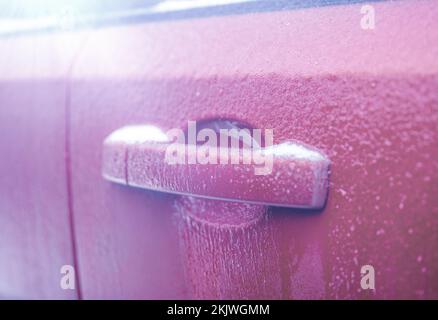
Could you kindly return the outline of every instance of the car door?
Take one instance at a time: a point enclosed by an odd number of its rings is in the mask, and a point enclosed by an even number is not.
[[[351,3],[325,6],[295,4],[281,10],[270,6],[244,11],[231,8],[221,11],[190,11],[189,19],[171,15],[146,17],[131,24],[113,25],[89,31],[72,69],[69,99],[69,125],[73,216],[82,298],[261,298],[302,299],[437,298],[438,257],[434,248],[437,242],[437,213],[436,154],[438,29],[434,1],[372,2],[376,20],[376,28],[361,28],[362,4]],[[275,143],[291,140],[302,142],[324,152],[330,160],[329,192],[325,207],[320,211],[233,203],[231,208],[223,203],[121,185],[102,179],[103,140],[112,132],[127,125],[150,124],[165,129],[184,128],[188,121],[221,121],[225,119],[250,124],[252,128],[273,129]],[[214,210],[210,206],[235,213],[262,210],[262,222],[235,229],[231,223],[212,224],[192,217],[201,209]],[[362,289],[361,280],[364,265],[375,269],[375,290]],[[206,181],[186,181],[195,185]]]
[[[0,33],[0,227],[0,298],[14,299],[77,299],[77,292],[72,290],[63,290],[60,285],[62,265],[75,265],[72,243],[71,215],[68,204],[69,198],[66,159],[66,114],[65,103],[67,99],[68,71],[78,43],[67,35],[39,34],[5,34],[3,28],[7,28],[6,20],[2,18],[2,29]]]
[[[358,1],[256,1],[205,2],[167,1],[108,3],[104,8],[88,7],[71,17],[74,27],[24,21],[0,20],[0,298],[107,299],[382,299],[399,298],[434,299],[438,298],[437,197],[438,38],[435,1],[364,2]],[[167,171],[165,159],[157,158],[158,147],[137,142],[154,135],[173,130],[184,132],[194,122],[201,128],[238,128],[272,130],[274,147],[291,145],[298,159],[275,161],[273,173],[257,178],[250,170],[230,175],[226,166],[205,166],[199,163]],[[74,288],[62,288],[63,265],[74,269]],[[316,166],[310,155],[321,155],[323,166]]]

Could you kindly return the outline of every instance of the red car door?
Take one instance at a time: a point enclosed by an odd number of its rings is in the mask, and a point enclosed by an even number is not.
[[[437,242],[436,153],[438,42],[437,10],[433,1],[374,2],[377,25],[373,30],[361,29],[361,4],[354,4],[212,16],[118,25],[90,31],[72,69],[70,93],[70,143],[73,210],[81,288],[83,298],[279,298],[283,299],[328,298],[437,298],[438,257],[434,248]],[[297,140],[322,150],[331,161],[329,194],[325,208],[317,211],[270,207],[265,211],[256,206],[209,201],[119,185],[102,179],[102,142],[112,132],[127,125],[150,124],[166,129],[186,127],[188,121],[218,121],[225,119],[236,120],[256,128],[273,128],[275,143]],[[237,229],[225,219],[217,225],[193,218],[199,210],[239,214],[242,210],[248,216],[263,215],[263,222]],[[376,273],[376,290],[363,290],[360,285],[362,266],[372,265]],[[187,181],[193,185],[205,181]]]
[[[9,37],[2,35],[0,39],[0,211],[0,298],[12,298],[77,299],[77,291],[60,289],[61,266],[75,264],[72,246],[71,215],[68,206],[69,195],[67,187],[66,144],[66,114],[65,103],[67,98],[68,74],[71,62],[78,44],[66,35],[26,35]]]
[[[39,30],[22,28],[10,36],[7,20],[0,27],[0,298],[115,299],[372,299],[438,299],[438,197],[437,171],[438,75],[438,8],[433,0],[360,3],[353,1],[255,1],[192,6],[191,2],[155,1],[143,6],[79,16],[76,30],[66,32],[39,24]],[[140,134],[119,135],[113,157],[106,157],[108,137],[122,129],[149,126],[155,130],[186,129],[192,121],[209,128],[233,126],[273,131],[273,145],[295,142],[300,152],[318,152],[327,163],[309,183],[309,162],[285,162],[291,169],[291,180],[282,173],[257,180],[249,172],[229,176],[218,187],[217,178],[201,165],[196,179],[185,171],[162,174],[166,164],[150,152],[118,153],[144,137]],[[63,289],[60,282],[64,265],[75,268],[75,290]],[[364,270],[375,271],[375,288],[370,290],[362,285]],[[320,181],[321,192],[317,198],[306,198]],[[364,21],[372,11],[374,22]]]

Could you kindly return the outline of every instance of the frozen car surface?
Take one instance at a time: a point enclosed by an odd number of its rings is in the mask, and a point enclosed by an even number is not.
[[[267,298],[276,299],[438,299],[438,138],[438,8],[434,0],[367,2],[375,12],[375,28],[363,28],[364,3],[347,1],[259,1],[183,8],[169,6],[172,1],[107,5],[106,9],[79,9],[70,12],[67,26],[50,19],[44,24],[22,24],[32,20],[25,14],[16,26],[3,16],[0,43],[0,296],[10,298],[115,299],[207,299]],[[275,145],[294,140],[320,151],[330,162],[327,194],[322,208],[312,209],[224,201],[170,193],[157,187],[169,179],[184,181],[187,190],[200,190],[211,177],[200,174],[197,179],[162,175],[146,190],[109,181],[102,176],[104,139],[124,126],[149,124],[165,130],[186,127],[188,121],[216,123],[226,120],[243,122],[252,128],[273,129]],[[63,290],[60,284],[62,265],[74,266],[76,282],[75,290]],[[242,194],[230,194],[237,199],[254,186],[249,180],[231,176],[229,190],[242,190]],[[365,290],[361,285],[363,266],[372,266],[375,271],[375,290]],[[269,203],[269,188],[262,193]],[[136,177],[144,173],[140,164]]]

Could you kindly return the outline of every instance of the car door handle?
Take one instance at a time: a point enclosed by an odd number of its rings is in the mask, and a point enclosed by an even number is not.
[[[256,150],[262,156],[269,155],[272,162],[271,171],[265,174],[256,174],[257,165],[253,163],[245,164],[243,160],[244,155],[239,154],[240,160],[238,164],[220,164],[221,153],[217,152],[218,159],[216,164],[206,163],[169,163],[166,159],[166,152],[170,146],[185,152],[186,159],[194,155],[197,151],[196,146],[192,145],[175,143],[163,130],[155,126],[147,125],[133,125],[123,127],[111,133],[103,142],[103,162],[102,173],[104,178],[110,181],[130,186],[159,191],[205,198],[287,207],[315,209],[319,209],[324,206],[328,190],[329,160],[322,152],[312,147],[293,141],[289,141]]]

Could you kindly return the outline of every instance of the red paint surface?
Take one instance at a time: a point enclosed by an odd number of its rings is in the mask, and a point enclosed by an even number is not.
[[[281,299],[281,278],[279,274],[280,269],[278,263],[276,247],[268,218],[267,208],[262,206],[212,200],[198,199],[187,197],[181,197],[175,202],[176,218],[179,234],[181,252],[184,264],[185,276],[190,296],[199,299]]]
[[[83,298],[167,298],[206,297],[210,286],[216,298],[251,297],[256,293],[288,299],[315,298],[438,298],[438,292],[438,220],[437,147],[438,99],[438,11],[434,1],[400,1],[375,4],[377,22],[375,31],[365,31],[360,28],[360,5],[355,5],[121,26],[73,34],[75,40],[88,36],[75,61],[69,81],[70,99],[69,110],[72,199]],[[274,128],[274,143],[292,139],[314,146],[326,153],[331,160],[330,191],[325,211],[310,215],[291,209],[273,209],[266,223],[273,233],[265,252],[277,252],[265,274],[273,282],[262,290],[257,286],[237,292],[227,277],[235,272],[211,274],[210,282],[203,282],[203,275],[196,276],[196,263],[217,255],[220,237],[211,230],[212,242],[198,242],[203,236],[194,228],[184,229],[182,238],[172,196],[117,186],[101,179],[101,142],[113,130],[128,124],[153,123],[165,128],[181,127],[189,120],[215,119],[228,118],[244,121],[256,128]],[[360,290],[360,266],[371,263],[376,269],[376,293]],[[5,237],[10,243],[8,250],[28,256],[25,245],[9,240],[22,233],[19,222],[10,223],[13,234]],[[243,252],[255,247],[243,241],[241,254],[233,250],[233,266],[241,261],[248,261]],[[18,87],[29,88],[30,73],[15,72]],[[6,289],[19,295],[25,291],[19,281],[14,281]],[[0,145],[12,156],[14,149],[3,136]],[[27,125],[17,123],[16,133],[8,136],[18,141],[19,131]],[[12,182],[2,175],[2,188],[10,189]],[[12,128],[9,118],[1,117],[2,128]],[[20,200],[2,201],[16,210]],[[19,52],[20,45],[12,43],[7,52]],[[46,126],[35,131],[37,137],[45,137]],[[22,191],[27,180],[23,174],[18,187]],[[43,69],[39,76],[50,75],[50,70]],[[2,258],[0,264],[5,271],[6,264]],[[52,34],[37,39],[51,39]],[[50,200],[60,198],[51,193]],[[193,252],[191,243],[198,243]],[[22,215],[32,212],[25,208]]]
[[[73,51],[69,54],[68,50],[62,51],[65,39],[39,37],[16,39],[12,38],[0,40],[0,298],[33,299],[77,299],[78,291],[62,290],[60,286],[61,277],[60,268],[64,265],[74,265],[70,215],[67,205],[68,197],[66,176],[65,113],[67,74]],[[65,55],[57,55],[61,50]],[[74,40],[70,44],[74,49]]]
[[[438,30],[434,2],[405,2],[375,4],[378,20],[376,30],[367,33],[360,28],[360,9],[358,5],[223,17],[113,28],[93,32],[75,67],[72,82],[72,151],[79,155],[73,161],[76,221],[79,229],[80,263],[84,273],[105,264],[107,257],[93,255],[93,239],[106,235],[110,239],[126,238],[115,221],[129,220],[135,209],[157,219],[171,219],[172,207],[134,207],[130,201],[124,201],[119,189],[103,192],[105,183],[96,183],[100,161],[100,144],[111,131],[128,124],[151,123],[166,128],[182,127],[189,120],[229,118],[246,122],[257,128],[274,128],[274,143],[295,139],[323,150],[332,161],[331,186],[326,210],[309,218],[294,210],[274,209],[270,223],[275,230],[281,290],[274,286],[270,295],[285,298],[421,298],[437,296],[438,259],[435,248],[437,233],[436,171],[437,77]],[[376,268],[378,289],[375,294],[360,290],[360,266],[371,263]],[[110,274],[121,279],[133,277],[135,272],[123,276],[110,269],[98,276],[84,278],[85,295],[94,296],[101,294],[93,286],[93,282],[103,282]],[[188,284],[180,278],[170,286],[167,278],[175,274],[161,272],[159,276],[168,296],[173,296],[175,283]],[[146,253],[136,257],[134,265],[159,258]],[[143,251],[145,246],[130,241],[130,250]],[[147,234],[137,234],[133,228],[129,237],[147,238]],[[136,196],[151,197],[155,193],[136,191]],[[151,284],[144,281],[145,292],[155,292]],[[109,206],[115,196],[119,198],[118,208]],[[174,261],[173,266],[183,269],[184,261]],[[112,245],[127,251],[126,242]],[[166,251],[166,255],[180,256],[181,252]],[[104,292],[114,292],[114,287],[106,286]],[[103,193],[96,202],[96,189]],[[97,231],[95,224],[106,221]],[[130,291],[120,279],[122,289]],[[119,261],[120,257],[113,253],[112,258]]]

